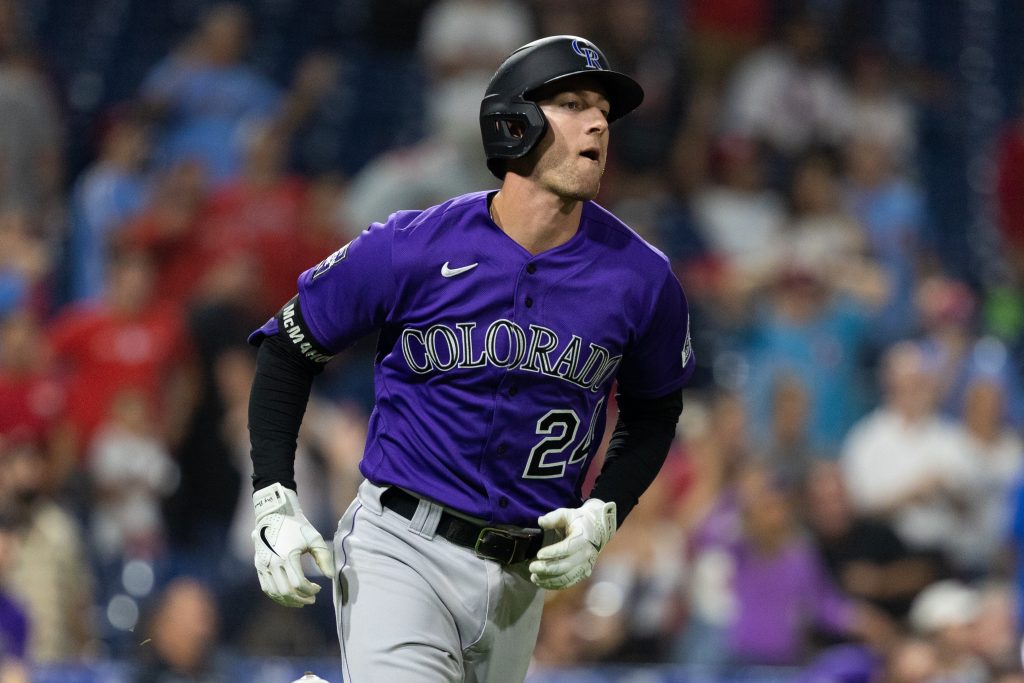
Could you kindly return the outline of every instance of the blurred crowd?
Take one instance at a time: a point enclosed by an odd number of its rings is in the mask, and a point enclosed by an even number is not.
[[[764,665],[805,680],[1022,682],[1020,638],[1024,625],[1024,382],[1024,111],[1019,106],[1024,12],[1011,0],[950,3],[951,24],[925,0],[374,0],[248,2],[91,0],[63,3],[0,1],[0,681],[27,681],[33,665],[111,659],[132,662],[134,681],[227,681],[231,656],[330,657],[336,649],[331,601],[291,611],[262,597],[253,571],[246,409],[255,356],[245,337],[293,295],[297,275],[394,210],[429,206],[456,194],[493,187],[479,140],[478,105],[488,79],[505,55],[536,36],[567,33],[588,36],[646,89],[644,105],[612,129],[610,160],[599,200],[670,257],[689,299],[698,367],[666,467],[583,585],[550,595],[533,664],[538,674],[565,666],[622,663],[674,664],[713,677]],[[371,338],[338,357],[318,380],[301,434],[296,475],[306,514],[328,534],[354,494],[373,386]]]

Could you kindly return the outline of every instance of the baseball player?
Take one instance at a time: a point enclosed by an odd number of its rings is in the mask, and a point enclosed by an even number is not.
[[[661,468],[682,408],[681,389],[693,369],[686,301],[666,258],[594,201],[608,155],[609,125],[641,104],[644,92],[634,80],[611,69],[595,44],[571,35],[536,40],[511,54],[495,72],[481,104],[480,122],[488,168],[503,181],[499,190],[462,195],[424,211],[398,211],[298,277],[298,294],[249,339],[260,346],[249,415],[254,473],[255,563],[263,591],[288,607],[311,604],[319,588],[304,577],[299,557],[307,552],[332,580],[344,677],[351,682],[522,681],[538,634],[544,589],[566,589],[589,576],[599,553]],[[378,335],[375,369],[375,403],[360,469],[366,480],[338,525],[332,551],[302,513],[292,477],[296,438],[314,377],[333,355],[372,331]],[[617,386],[618,418],[601,472],[585,501],[581,486],[603,434],[611,387]]]

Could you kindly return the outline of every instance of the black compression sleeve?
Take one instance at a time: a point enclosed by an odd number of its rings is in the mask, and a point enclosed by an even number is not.
[[[675,434],[675,428],[682,409],[682,389],[668,395],[654,399],[641,399],[617,395],[619,414],[606,454],[603,466],[591,493],[591,497],[616,503],[619,526],[639,500],[641,494],[647,489],[662,467]]]
[[[294,460],[299,430],[309,397],[313,380],[323,367],[304,358],[286,336],[280,333],[264,339],[259,347],[256,370],[250,397],[248,415],[253,471],[252,479],[254,491],[277,482],[293,490],[297,487],[294,478]]]

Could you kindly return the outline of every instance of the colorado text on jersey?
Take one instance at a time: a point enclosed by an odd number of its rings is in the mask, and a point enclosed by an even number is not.
[[[622,355],[612,356],[609,350],[590,342],[587,357],[583,358],[583,340],[577,335],[573,335],[555,359],[550,358],[561,345],[557,332],[540,325],[530,324],[527,330],[507,319],[497,319],[486,328],[481,349],[474,346],[473,331],[477,327],[477,322],[460,322],[453,325],[436,324],[426,329],[406,328],[401,334],[402,353],[409,367],[418,374],[482,367],[488,365],[500,368],[515,368],[561,379],[596,392],[614,372],[622,359]]]

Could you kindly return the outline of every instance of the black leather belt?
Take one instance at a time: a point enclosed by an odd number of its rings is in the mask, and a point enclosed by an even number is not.
[[[537,552],[543,546],[543,532],[539,529],[528,529],[481,526],[443,511],[435,533],[455,544],[471,549],[480,557],[507,565],[515,564],[535,557]],[[397,487],[392,486],[381,495],[381,504],[408,519],[412,519],[420,501],[416,497]]]

